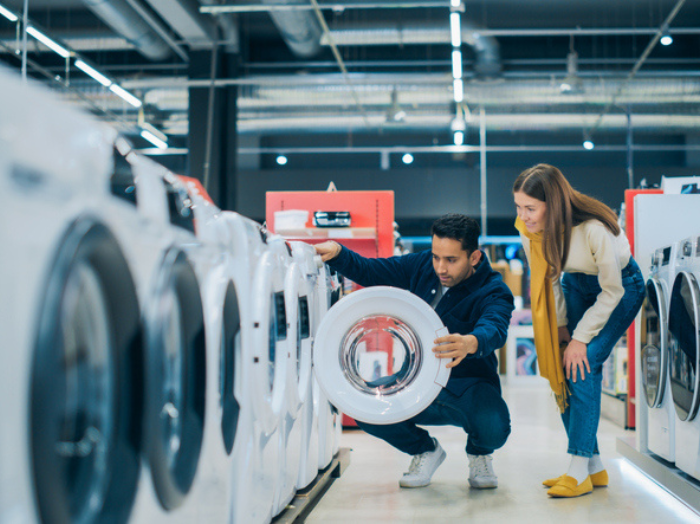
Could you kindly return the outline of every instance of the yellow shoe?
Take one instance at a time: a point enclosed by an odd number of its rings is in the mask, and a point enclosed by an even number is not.
[[[567,475],[563,475],[555,485],[548,490],[547,494],[552,497],[564,497],[568,498],[581,496],[592,492],[593,488],[590,476],[587,477],[581,484],[577,484],[576,479]]]
[[[591,482],[593,487],[607,487],[609,482],[609,478],[608,474],[606,470],[601,470],[601,471],[590,475]],[[553,487],[558,481],[564,477],[564,474],[562,476],[555,478],[545,480],[542,484],[547,487]]]

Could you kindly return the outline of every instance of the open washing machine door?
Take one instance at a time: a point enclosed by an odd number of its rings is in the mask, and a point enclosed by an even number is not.
[[[646,297],[642,309],[642,328],[640,341],[641,355],[642,383],[647,403],[650,408],[656,408],[660,406],[664,397],[668,371],[668,352],[667,307],[667,294],[662,283],[657,278],[653,277],[646,282]]]
[[[354,292],[341,300],[328,311],[319,327],[313,353],[314,372],[319,384],[333,405],[356,420],[374,424],[392,424],[411,418],[424,410],[437,396],[448,380],[450,371],[446,366],[448,361],[436,358],[431,351],[435,338],[449,334],[441,320],[429,305],[408,291],[384,286],[377,286]]]

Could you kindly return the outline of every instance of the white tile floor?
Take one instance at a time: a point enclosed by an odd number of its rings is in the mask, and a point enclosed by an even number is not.
[[[599,429],[599,446],[610,477],[610,487],[595,489],[592,494],[574,499],[550,499],[540,481],[564,473],[568,465],[565,434],[555,405],[546,386],[504,386],[504,396],[511,410],[512,432],[506,445],[494,453],[494,466],[499,479],[499,487],[494,490],[471,489],[468,484],[468,461],[464,451],[465,435],[459,428],[435,427],[429,429],[447,452],[447,459],[436,473],[430,486],[414,489],[399,489],[398,479],[407,468],[411,458],[359,430],[345,430],[341,446],[352,449],[349,466],[334,483],[307,519],[307,523],[454,523],[458,522],[485,523],[503,522],[540,524],[554,522],[570,524],[585,523],[700,523],[700,517],[641,474],[615,451],[617,437],[634,434],[602,419]]]

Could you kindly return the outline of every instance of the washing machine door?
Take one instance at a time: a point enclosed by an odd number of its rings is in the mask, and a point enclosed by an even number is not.
[[[327,312],[319,327],[313,354],[314,372],[319,384],[333,405],[356,420],[376,424],[392,424],[408,419],[424,410],[437,396],[449,378],[448,360],[436,358],[431,350],[435,338],[448,333],[438,316],[429,305],[408,291],[390,287],[378,286],[357,291],[342,299]]]
[[[194,270],[184,251],[174,248],[165,254],[153,299],[146,316],[147,327],[145,442],[153,483],[160,502],[165,509],[171,510],[181,505],[191,489],[199,462],[203,439],[206,381],[206,351],[203,306],[199,286]]]
[[[682,421],[691,420],[696,416],[698,408],[698,395],[700,390],[698,386],[699,344],[698,330],[700,326],[699,308],[700,304],[700,292],[696,277],[691,273],[682,270],[677,275],[672,289],[669,310],[669,315],[671,386],[675,408],[678,418]]]
[[[140,360],[143,340],[136,290],[126,261],[116,240],[106,227],[89,219],[79,219],[62,240],[47,281],[39,315],[39,325],[32,365],[30,414],[33,479],[38,512],[42,522],[127,522],[136,493],[140,464],[140,450],[137,436],[141,421]]]
[[[664,285],[655,277],[651,277],[646,284],[646,298],[643,304],[642,311],[641,334],[640,338],[641,356],[642,382],[647,403],[650,408],[656,408],[660,406],[664,396],[668,370],[668,349],[667,310],[666,303],[667,299]]]

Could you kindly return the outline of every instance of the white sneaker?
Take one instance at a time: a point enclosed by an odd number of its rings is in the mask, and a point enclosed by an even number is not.
[[[480,489],[487,488],[496,488],[498,485],[498,479],[494,472],[492,465],[492,455],[472,455],[468,454],[470,475],[469,473],[469,480],[471,487]]]
[[[446,453],[435,438],[433,438],[435,445],[435,451],[427,452],[413,456],[408,472],[403,475],[399,482],[401,487],[421,487],[429,485],[432,477],[435,472],[445,459]]]

